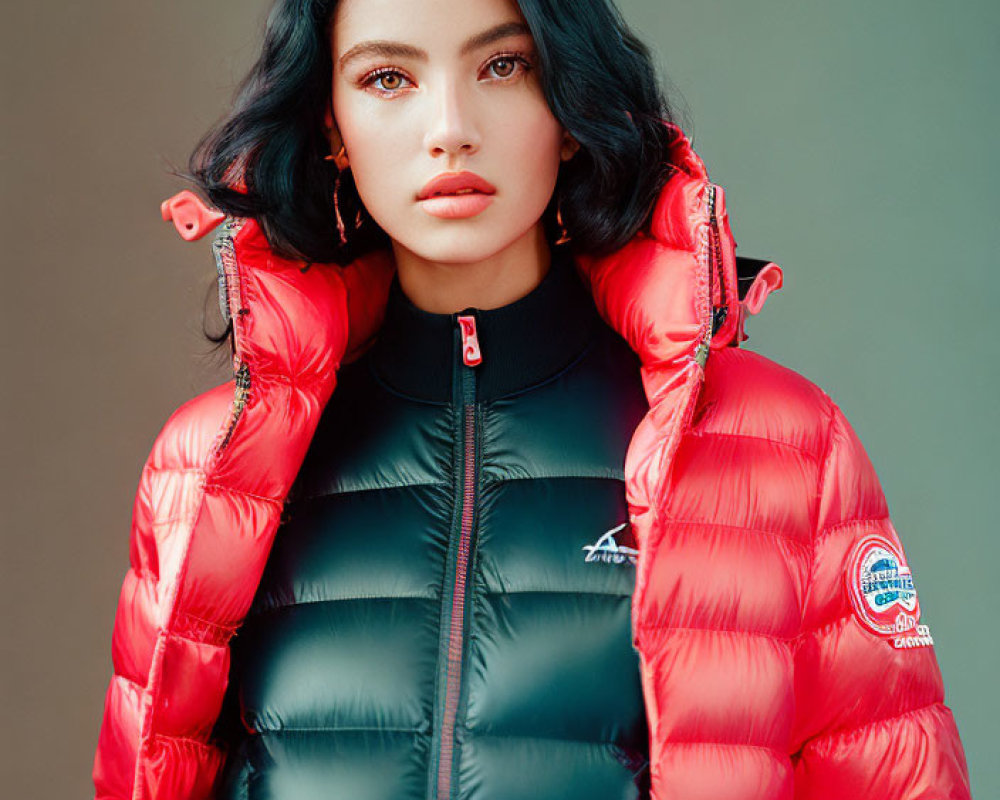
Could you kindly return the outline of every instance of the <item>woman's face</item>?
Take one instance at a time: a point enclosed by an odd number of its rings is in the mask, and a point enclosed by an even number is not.
[[[441,263],[482,261],[535,231],[552,195],[561,158],[570,158],[576,146],[552,114],[543,95],[536,70],[532,38],[513,0],[340,0],[332,25],[334,150],[342,139],[360,196],[370,214],[398,245],[408,249],[419,259]],[[420,200],[428,182],[440,174],[472,171],[496,189],[490,197]]]

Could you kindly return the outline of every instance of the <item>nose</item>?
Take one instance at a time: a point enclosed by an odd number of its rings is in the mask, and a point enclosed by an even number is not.
[[[440,85],[440,90],[435,93],[431,101],[431,118],[428,125],[425,139],[428,152],[436,158],[460,155],[470,156],[477,152],[480,146],[480,137],[473,119],[474,115],[470,102],[464,97],[462,88],[453,81],[443,80]]]

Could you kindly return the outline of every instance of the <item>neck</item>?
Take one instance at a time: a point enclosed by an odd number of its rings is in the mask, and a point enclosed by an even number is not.
[[[445,262],[424,258],[397,242],[392,243],[399,285],[406,296],[417,308],[431,313],[448,314],[470,307],[486,310],[502,307],[525,296],[539,284],[551,265],[551,252],[542,227],[540,223],[501,251],[487,258],[475,261],[453,260]]]
[[[474,368],[477,378],[477,399],[488,402],[547,380],[580,356],[600,326],[600,318],[589,293],[577,274],[574,259],[564,245],[556,245],[552,252],[551,266],[537,286],[518,300],[489,310],[469,305],[450,313],[434,313],[418,308],[403,292],[396,275],[392,281],[379,334],[367,357],[376,375],[398,394],[426,401],[447,403],[451,398],[455,363],[461,364],[463,354],[457,317],[462,313],[474,316],[482,361]]]

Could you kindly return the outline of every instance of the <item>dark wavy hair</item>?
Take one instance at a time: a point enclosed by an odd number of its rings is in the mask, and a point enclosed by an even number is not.
[[[177,175],[193,182],[215,206],[230,215],[256,218],[274,252],[292,259],[344,265],[369,251],[390,246],[389,237],[365,209],[349,169],[342,174],[337,200],[348,240],[342,245],[335,221],[333,193],[336,170],[323,129],[323,117],[331,89],[330,23],[338,0],[277,0],[268,15],[261,55],[237,88],[233,109],[202,137],[189,158],[188,171]],[[660,189],[675,169],[669,158],[670,132],[663,122],[676,122],[647,47],[632,33],[612,0],[517,0],[537,48],[539,81],[552,113],[581,146],[571,160],[561,163],[552,199],[542,217],[550,244],[560,235],[555,213],[558,205],[573,251],[601,256],[619,249],[639,230],[645,230]],[[217,337],[204,333],[218,344],[230,337],[231,325]]]

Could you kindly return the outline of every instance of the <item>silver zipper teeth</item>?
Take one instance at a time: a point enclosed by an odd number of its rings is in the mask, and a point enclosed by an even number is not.
[[[226,219],[218,230],[212,245],[219,282],[219,302],[223,317],[227,324],[232,323],[234,338],[237,321],[233,320],[229,308],[230,275],[232,276],[236,295],[235,300],[239,301],[238,273],[237,269],[234,244],[234,232],[240,228],[242,222],[231,217]],[[229,443],[237,423],[244,411],[248,402],[252,382],[249,367],[237,354],[238,364],[234,372],[235,389],[230,419],[222,439],[215,450],[220,454]],[[240,307],[238,313],[243,314],[246,310]]]
[[[717,222],[715,212],[715,184],[708,183],[706,191],[706,200],[709,214],[708,249],[709,292],[710,318],[706,333],[695,352],[695,359],[703,369],[710,351],[710,344],[714,331],[714,319],[713,286],[717,251],[716,244],[716,228]]]
[[[228,444],[236,425],[246,406],[251,385],[249,369],[245,362],[241,362],[235,374],[235,391],[230,420],[223,439],[217,449],[220,453]]]

